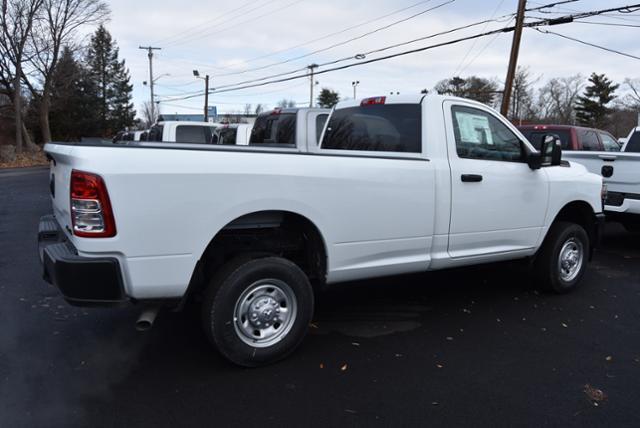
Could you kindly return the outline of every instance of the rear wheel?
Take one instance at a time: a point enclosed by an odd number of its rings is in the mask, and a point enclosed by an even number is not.
[[[558,293],[567,293],[578,287],[586,268],[590,251],[590,242],[586,231],[578,224],[567,222],[557,222],[551,228],[540,252],[536,257],[534,267],[536,276],[542,289]]]
[[[314,301],[312,288],[304,272],[296,265],[288,260],[276,257],[269,257],[258,259],[240,258],[232,261],[223,267],[210,283],[206,291],[202,306],[202,318],[205,332],[210,340],[225,358],[239,365],[253,367],[271,363],[286,357],[300,344],[305,335],[313,314]]]

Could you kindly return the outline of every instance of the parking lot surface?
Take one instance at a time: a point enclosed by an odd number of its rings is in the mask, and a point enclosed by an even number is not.
[[[537,292],[523,264],[512,263],[347,284],[331,289],[317,302],[316,317],[301,348],[286,360],[266,368],[242,369],[225,362],[208,344],[193,313],[161,313],[152,330],[141,334],[133,329],[140,308],[108,309],[72,308],[42,278],[36,250],[36,234],[39,217],[50,212],[47,169],[0,170],[0,425],[5,426],[286,426],[581,426],[589,425],[640,426],[640,240],[615,224],[608,225],[604,243],[597,252],[579,290],[569,295],[557,296]]]

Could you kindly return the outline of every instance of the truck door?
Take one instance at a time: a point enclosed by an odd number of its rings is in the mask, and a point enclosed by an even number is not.
[[[543,227],[549,196],[548,178],[545,170],[531,170],[527,164],[520,139],[510,126],[490,110],[475,105],[453,102],[444,102],[444,108],[449,162],[451,171],[452,195],[448,253],[454,258],[483,256],[521,250],[525,253],[535,247]]]

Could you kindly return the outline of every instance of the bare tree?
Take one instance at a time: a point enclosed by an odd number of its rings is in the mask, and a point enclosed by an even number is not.
[[[251,115],[252,109],[252,104],[247,103],[244,107],[244,115],[247,116]]]
[[[255,114],[258,115],[262,113],[265,109],[265,106],[262,104],[260,103],[256,105],[255,110]]]
[[[528,67],[518,67],[514,81],[512,97],[509,116],[512,120],[516,120],[520,122],[524,120],[531,120],[535,119],[536,113],[534,105],[534,86],[541,78],[533,78]]]
[[[579,74],[573,76],[562,78],[552,78],[539,90],[538,105],[538,113],[542,122],[555,122],[559,124],[573,124],[575,121],[575,104],[585,84],[585,80],[583,76]]]
[[[146,130],[147,129],[157,122],[158,118],[158,108],[151,108],[151,101],[146,101],[141,105],[140,112],[142,120],[142,124]]]
[[[622,99],[622,103],[623,103],[625,107],[633,109],[640,109],[640,79],[632,79],[626,78],[623,85],[631,91]]]
[[[39,120],[43,139],[45,143],[51,141],[51,134],[49,120],[52,76],[61,56],[63,47],[67,46],[74,50],[76,41],[75,36],[77,31],[81,26],[101,24],[108,19],[110,12],[109,7],[101,0],[43,0],[42,11],[39,18],[34,24],[30,39],[34,54],[29,61],[34,70],[41,87],[37,88],[28,78],[24,80],[32,95],[39,100]]]
[[[13,81],[10,92],[13,102],[15,117],[16,152],[21,154],[23,145],[22,98],[23,65],[28,60],[26,51],[27,45],[32,29],[44,0],[2,0],[2,6],[0,28],[0,55],[8,60],[8,69],[2,69],[9,74],[5,78]]]

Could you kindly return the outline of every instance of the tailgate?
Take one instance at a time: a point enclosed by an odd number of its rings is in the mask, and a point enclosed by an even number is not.
[[[71,217],[70,216],[70,178],[73,167],[73,162],[72,153],[74,149],[73,145],[51,144],[45,145],[45,152],[49,155],[50,161],[50,177],[49,186],[53,210],[55,216],[62,229],[66,231],[70,230]]]

